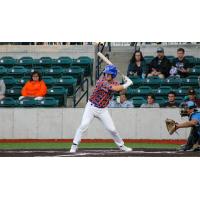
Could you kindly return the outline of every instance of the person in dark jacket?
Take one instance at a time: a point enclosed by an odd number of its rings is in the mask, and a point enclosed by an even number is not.
[[[185,50],[183,48],[179,48],[177,51],[177,58],[174,59],[172,63],[172,67],[170,71],[170,75],[173,76],[181,76],[179,77],[184,78],[188,76],[189,68],[193,67],[192,66],[190,62],[185,58]]]
[[[149,70],[149,68],[146,64],[143,57],[142,52],[140,50],[136,50],[138,51],[135,51],[130,61],[127,72],[127,76],[139,76],[140,78],[144,78],[146,77]]]
[[[149,72],[148,77],[153,76],[159,76],[161,78],[166,78],[171,74],[169,73],[171,69],[171,63],[164,54],[164,49],[161,47],[160,46],[157,50],[157,57],[154,58],[149,65],[150,65],[150,69]]]

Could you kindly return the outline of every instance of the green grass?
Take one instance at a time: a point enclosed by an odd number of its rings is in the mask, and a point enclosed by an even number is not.
[[[69,149],[71,145],[71,143],[65,143],[61,142],[55,143],[47,143],[41,142],[43,143],[38,142],[36,143],[0,143],[0,149],[65,149],[63,148]],[[170,144],[162,144],[144,143],[126,143],[127,146],[134,148],[176,148],[180,145]],[[116,148],[116,145],[113,143],[81,143],[79,148]]]

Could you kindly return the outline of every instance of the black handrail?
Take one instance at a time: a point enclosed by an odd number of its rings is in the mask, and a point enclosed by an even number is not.
[[[84,80],[83,80],[79,87],[78,87],[74,93],[73,98],[73,103],[74,103],[73,107],[75,108],[86,94],[86,103],[87,103],[89,95],[89,82],[87,78]],[[81,96],[78,100],[77,102],[76,100],[76,96],[77,92],[81,89],[82,90],[83,89],[82,86],[83,86],[86,81],[87,87],[86,91],[81,95]]]

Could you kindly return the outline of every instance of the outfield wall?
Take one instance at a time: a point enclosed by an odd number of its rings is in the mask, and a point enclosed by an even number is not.
[[[69,139],[73,138],[75,132],[80,123],[84,109],[80,108],[32,108],[0,108],[0,139]],[[181,120],[178,109],[164,109],[154,108],[150,109],[138,108],[128,109],[109,109],[109,110],[117,128],[121,135],[125,139],[185,139],[188,135],[189,129],[183,129],[179,131],[181,135],[174,134],[173,136],[169,136],[165,127],[164,120],[167,118],[171,118],[181,122]],[[95,118],[88,131],[83,138],[86,139],[110,139],[110,136],[98,120]]]

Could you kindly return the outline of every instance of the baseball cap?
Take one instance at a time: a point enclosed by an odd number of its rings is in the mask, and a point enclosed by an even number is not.
[[[189,95],[195,95],[196,93],[194,89],[189,89],[188,94]]]
[[[195,104],[193,101],[189,101],[187,102],[186,103],[186,107],[190,109],[197,108],[196,102]]]
[[[164,52],[164,49],[162,47],[158,47],[160,48],[157,48],[157,52]]]

